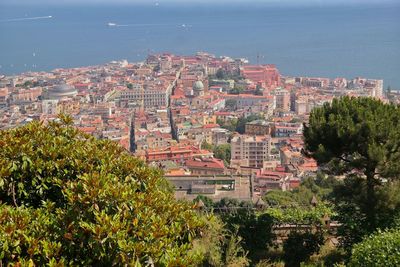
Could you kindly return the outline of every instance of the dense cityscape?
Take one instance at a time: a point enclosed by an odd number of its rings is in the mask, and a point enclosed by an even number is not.
[[[383,81],[359,77],[351,79],[341,78],[291,77],[283,76],[275,65],[250,65],[246,59],[235,59],[228,57],[219,57],[206,53],[198,53],[192,56],[180,56],[169,54],[149,55],[146,61],[141,63],[129,63],[125,61],[115,61],[104,65],[69,69],[59,69],[49,72],[30,72],[15,76],[2,76],[0,82],[0,130],[23,125],[35,119],[45,122],[56,119],[59,114],[64,113],[72,116],[76,128],[97,138],[113,140],[149,164],[163,168],[166,176],[175,186],[179,198],[193,199],[199,194],[205,194],[216,200],[226,197],[256,201],[259,196],[272,189],[288,190],[298,187],[303,178],[319,170],[315,160],[305,157],[301,152],[303,148],[302,134],[303,125],[312,109],[331,102],[333,98],[343,96],[372,97],[386,101],[398,101],[397,95],[384,90]]]
[[[290,77],[273,65],[252,64],[245,58],[220,57],[199,51],[196,55],[150,54],[144,62],[115,61],[102,65],[0,76],[0,265],[14,262],[18,266],[185,266],[338,266],[395,266],[399,263],[400,187],[397,179],[400,172],[399,154],[400,93],[385,87],[383,80],[367,78]]]

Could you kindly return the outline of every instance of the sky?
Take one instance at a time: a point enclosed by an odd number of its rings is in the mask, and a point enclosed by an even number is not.
[[[399,0],[0,0],[0,2],[4,4],[21,5],[38,5],[42,4],[53,5],[99,4],[113,5],[122,4],[155,4],[159,5],[182,4],[188,5],[193,4],[215,5],[216,4],[227,4],[225,3],[247,5],[251,4],[282,5],[286,6],[289,5],[316,5],[320,6],[329,5],[350,5],[355,4],[355,5],[378,4],[388,4],[397,3]]]

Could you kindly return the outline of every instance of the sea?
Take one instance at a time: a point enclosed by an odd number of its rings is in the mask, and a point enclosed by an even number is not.
[[[0,2],[0,74],[10,75],[30,71],[48,71],[53,69],[103,64],[113,60],[126,59],[131,62],[143,61],[148,54],[167,52],[178,54],[193,54],[200,51],[208,52],[216,55],[246,58],[253,64],[262,63],[276,64],[282,74],[290,76],[337,77],[364,77],[384,80],[385,87],[389,86],[393,89],[400,89],[400,4],[382,5],[348,5],[326,6],[313,5],[303,6],[282,6],[263,4],[248,5],[244,4],[193,4],[182,2],[178,5],[153,2],[148,4],[104,5],[34,5],[7,5]]]

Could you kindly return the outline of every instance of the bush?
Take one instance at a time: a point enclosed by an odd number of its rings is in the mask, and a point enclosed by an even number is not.
[[[47,125],[37,122],[15,129],[0,132],[0,233],[0,263],[43,265],[90,265],[101,266],[142,264],[153,261],[157,265],[185,266],[195,264],[202,256],[188,253],[192,247],[192,240],[200,236],[200,232],[204,229],[204,224],[188,202],[176,202],[159,170],[150,168],[141,161],[133,157],[116,143],[104,140],[97,140],[72,128],[70,118],[62,118],[61,122],[52,122]]]
[[[382,232],[380,231],[363,240],[363,241],[357,244],[353,247],[352,254],[349,266],[384,266],[388,267],[395,266],[400,266],[400,229],[396,229],[394,230],[384,231]]]

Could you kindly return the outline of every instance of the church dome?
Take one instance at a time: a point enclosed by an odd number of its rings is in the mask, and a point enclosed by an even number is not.
[[[204,89],[204,83],[203,85],[202,81],[198,81],[200,80],[196,81],[193,85],[193,90],[196,91],[203,91]]]
[[[53,88],[49,89],[48,94],[48,98],[53,100],[57,100],[61,99],[65,97],[73,97],[77,95],[77,90],[73,87],[69,85],[65,84],[58,84],[60,85],[55,85]]]

